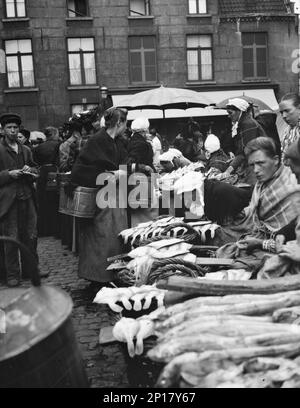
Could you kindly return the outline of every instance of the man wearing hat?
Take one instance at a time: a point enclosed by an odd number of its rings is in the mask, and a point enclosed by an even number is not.
[[[37,170],[33,161],[31,151],[28,147],[19,143],[18,139],[18,135],[21,119],[19,115],[12,113],[5,113],[0,116],[0,121],[3,131],[3,137],[0,143],[0,235],[7,236],[19,240],[27,246],[37,258],[36,245],[37,241],[36,224],[37,216],[33,197],[34,197],[33,183],[37,177]],[[18,249],[14,244],[8,243],[4,243],[4,262],[6,273],[7,285],[11,287],[20,285],[21,271],[23,276],[26,276],[31,266],[21,256],[21,268],[20,266]]]

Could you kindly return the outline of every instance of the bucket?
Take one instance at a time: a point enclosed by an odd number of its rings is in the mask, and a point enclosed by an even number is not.
[[[98,190],[97,188],[89,188],[80,186],[75,189],[73,197],[69,197],[65,192],[63,183],[60,187],[59,210],[60,213],[81,218],[93,218],[95,214],[96,210],[96,197]]]
[[[28,289],[8,289],[1,291],[0,307],[5,319],[5,332],[0,334],[0,387],[6,388],[10,387],[17,388],[46,388],[89,387],[87,377],[71,321],[72,303],[70,296],[63,291],[54,287],[40,286],[40,280],[35,259],[25,246],[10,238],[0,237],[0,241],[6,241],[15,242],[26,256],[30,256],[33,267],[32,274],[32,282],[33,286]]]

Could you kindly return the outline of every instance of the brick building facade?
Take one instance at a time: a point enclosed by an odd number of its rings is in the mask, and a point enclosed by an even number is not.
[[[26,126],[32,130],[51,124],[58,126],[68,118],[72,111],[97,105],[100,101],[100,86],[106,86],[110,95],[125,95],[163,84],[167,86],[187,88],[202,92],[210,92],[213,97],[220,91],[274,90],[276,96],[298,89],[298,74],[292,72],[293,52],[299,48],[296,17],[285,0],[147,0],[0,0],[0,19],[1,47],[6,53],[6,74],[0,61],[0,111],[16,111],[22,114]]]

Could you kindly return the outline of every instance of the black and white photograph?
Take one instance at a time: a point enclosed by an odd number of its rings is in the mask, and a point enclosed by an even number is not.
[[[232,389],[300,388],[300,0],[0,0],[0,389],[95,389],[96,405],[182,404],[190,406],[203,403],[201,389]]]

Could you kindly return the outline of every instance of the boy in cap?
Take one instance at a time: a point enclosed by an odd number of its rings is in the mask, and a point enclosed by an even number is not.
[[[29,148],[19,143],[18,139],[18,135],[21,119],[19,115],[12,113],[5,113],[0,116],[0,121],[3,131],[3,137],[0,143],[0,234],[6,236],[19,240],[26,245],[37,258],[36,249],[37,236],[36,229],[36,208],[34,202],[34,198],[33,183],[37,176],[37,170],[33,162],[31,152]],[[16,245],[9,243],[4,243],[4,262],[8,287],[19,286],[21,278],[21,270],[26,277],[31,266],[21,257],[22,268],[20,270],[19,257],[19,253]]]

